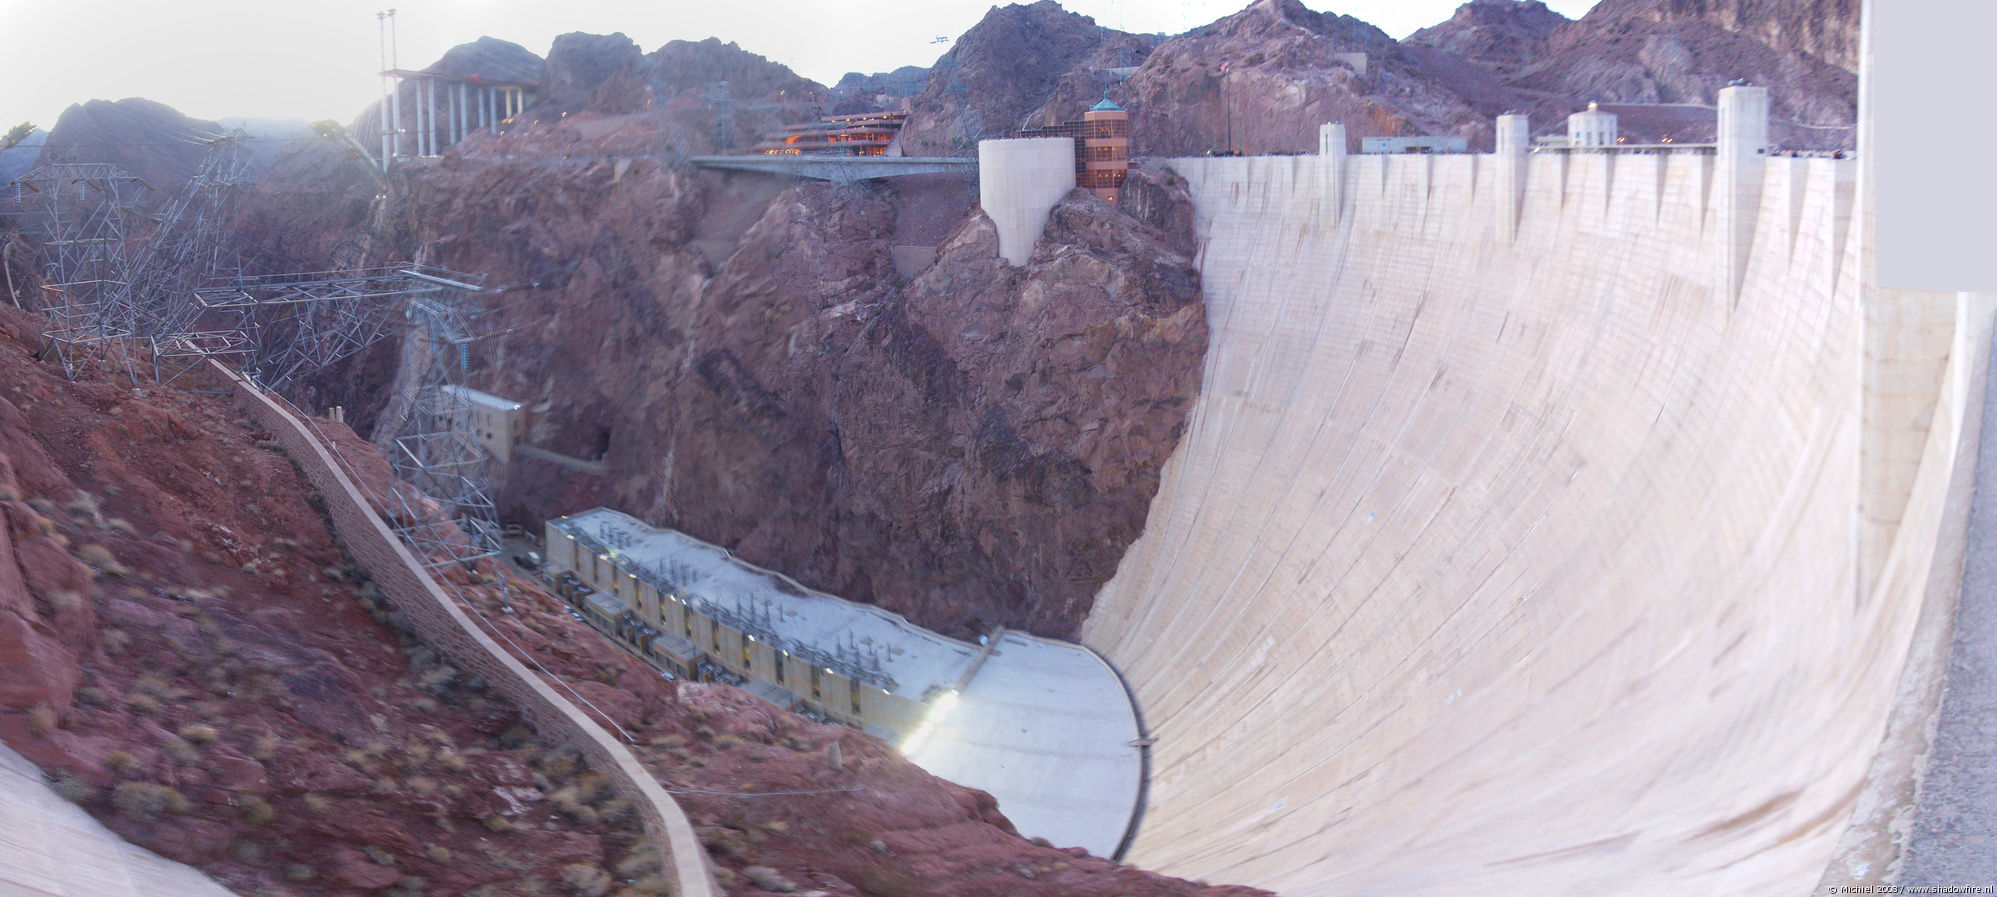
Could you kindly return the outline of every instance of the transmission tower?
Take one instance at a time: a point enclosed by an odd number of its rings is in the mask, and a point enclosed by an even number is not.
[[[139,178],[111,164],[60,162],[39,166],[15,182],[16,213],[36,246],[48,280],[44,283],[42,353],[60,364],[66,376],[73,379],[88,363],[133,334],[129,297],[131,284],[129,236],[145,186]]]
[[[401,414],[383,425],[391,431],[376,434],[376,443],[388,448],[392,468],[398,478],[420,492],[400,510],[398,532],[426,565],[466,564],[497,555],[503,548],[494,504],[487,490],[487,455],[472,436],[471,411],[465,379],[480,306],[474,289],[450,288],[411,298],[404,309],[415,330],[407,348],[420,373],[407,384],[400,395]]]

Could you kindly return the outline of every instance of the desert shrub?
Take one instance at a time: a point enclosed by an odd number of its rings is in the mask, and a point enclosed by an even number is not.
[[[120,750],[107,754],[104,761],[107,768],[117,775],[127,775],[138,767],[138,760],[133,754]]]
[[[613,897],[655,897],[672,894],[672,886],[669,880],[659,875],[648,875],[634,881],[614,894]]]
[[[54,709],[50,704],[44,702],[35,704],[27,713],[27,723],[29,731],[36,735],[48,735],[57,728],[59,720]]]
[[[271,759],[276,755],[278,742],[276,738],[268,734],[259,734],[252,742],[249,753],[252,758],[266,761]]]
[[[203,746],[214,743],[220,735],[213,726],[198,723],[182,726],[178,731],[179,736],[192,744]]]
[[[170,786],[148,782],[124,782],[115,787],[112,794],[112,805],[123,815],[136,821],[148,821],[162,814],[178,814],[187,811],[188,802],[182,794]]]
[[[162,742],[161,746],[163,751],[177,762],[186,765],[192,765],[200,760],[201,752],[190,742],[178,735],[168,735]]]
[[[630,879],[661,871],[662,864],[658,853],[648,844],[640,843],[642,845],[632,850],[616,863],[614,870],[619,877]]]
[[[95,801],[99,795],[99,789],[85,781],[66,771],[56,771],[45,775],[45,781],[56,794],[69,802],[81,805]]]
[[[253,826],[263,826],[273,822],[277,814],[276,808],[267,800],[256,794],[237,795],[237,805],[246,821]]]
[[[263,844],[247,839],[236,839],[230,844],[229,851],[231,857],[242,864],[255,867],[263,865],[267,860],[267,852]]]
[[[99,642],[107,655],[119,655],[129,643],[130,639],[129,634],[119,629],[114,628],[103,631]]]
[[[612,798],[603,801],[596,806],[596,812],[599,819],[604,822],[616,826],[622,826],[635,821],[635,813],[631,804],[622,798]]]
[[[126,706],[131,710],[137,713],[149,715],[157,712],[160,707],[158,699],[143,692],[135,692],[127,697]]]
[[[583,897],[604,897],[609,891],[613,883],[609,875],[596,866],[584,863],[572,863],[562,867],[559,874],[560,881],[573,893]]]
[[[491,831],[501,833],[512,831],[514,826],[511,820],[505,817],[497,815],[489,815],[482,818],[481,822]]]
[[[432,861],[439,864],[447,864],[452,861],[453,855],[449,848],[434,844],[427,847],[425,851],[427,857]]]
[[[77,552],[77,558],[105,575],[116,577],[123,577],[129,575],[131,571],[117,560],[108,548],[100,544],[93,543],[82,546]]]

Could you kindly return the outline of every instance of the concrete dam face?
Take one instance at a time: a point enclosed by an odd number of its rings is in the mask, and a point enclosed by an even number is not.
[[[1866,287],[1857,161],[1604,153],[1348,157],[1329,156],[1174,160],[1195,198],[1212,335],[1200,397],[1139,539],[1099,598],[1082,636],[1127,674],[1153,736],[1148,804],[1129,861],[1171,874],[1267,887],[1284,894],[1530,894],[1805,893],[1816,884],[1850,819],[1889,716],[1931,574],[1951,588],[1945,515],[1979,325],[1958,323],[1955,301],[1867,335],[1887,300]]]

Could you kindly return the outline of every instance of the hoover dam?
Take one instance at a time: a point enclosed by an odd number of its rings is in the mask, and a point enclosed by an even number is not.
[[[566,35],[496,109],[480,73],[402,70],[421,140],[404,154],[400,83],[345,144],[314,143],[278,172],[322,193],[256,196],[264,240],[376,274],[270,275],[336,289],[342,331],[237,332],[237,337],[352,346],[271,380],[255,353],[154,338],[147,383],[130,333],[54,339],[33,313],[82,305],[43,275],[0,315],[0,651],[0,736],[0,895],[496,893],[1247,897],[1872,893],[1879,886],[1997,888],[1997,794],[1989,743],[1997,601],[1997,438],[1988,439],[1997,293],[1917,291],[1882,276],[1882,165],[1870,109],[1851,128],[1798,121],[1802,104],[1739,78],[1710,96],[1711,137],[1618,139],[1610,102],[1575,114],[1566,137],[1500,104],[1447,138],[1317,105],[1316,153],[1291,154],[1298,106],[1243,127],[1287,141],[1196,156],[1132,155],[1130,116],[1075,63],[1104,125],[976,129],[908,103],[899,114],[957,156],[661,153],[686,110],[622,36]],[[1244,48],[1324,27],[1281,0],[1260,0],[1231,22]],[[1342,56],[1337,81],[1404,98],[1409,65],[1380,46]],[[1809,127],[1850,134],[1844,149],[1777,149]],[[1860,97],[1872,103],[1872,50],[1854,40]],[[261,298],[241,303],[320,308],[309,290]],[[1534,9],[1479,1],[1464,20]],[[408,465],[433,441],[461,452]]]
[[[1258,884],[1283,894],[1676,893],[1708,886],[1728,893],[1803,893],[1821,874],[1856,802],[1886,722],[1924,598],[1950,599],[1961,542],[1961,498],[1945,512],[1988,332],[1988,297],[1891,297],[1867,290],[1856,160],[1629,153],[1347,157],[1330,156],[1173,160],[1194,195],[1213,337],[1188,436],[1168,465],[1145,530],[1090,614],[1083,635],[1129,677],[1154,737],[1149,802],[1130,861],[1178,875]],[[1867,319],[1898,310],[1890,344]]]

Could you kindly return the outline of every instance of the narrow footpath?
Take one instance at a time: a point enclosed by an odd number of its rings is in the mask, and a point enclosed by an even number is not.
[[[1997,361],[1988,366],[1974,496],[1971,511],[1962,586],[1953,633],[1946,686],[1929,764],[1923,779],[1900,883],[1908,888],[1997,888]]]

